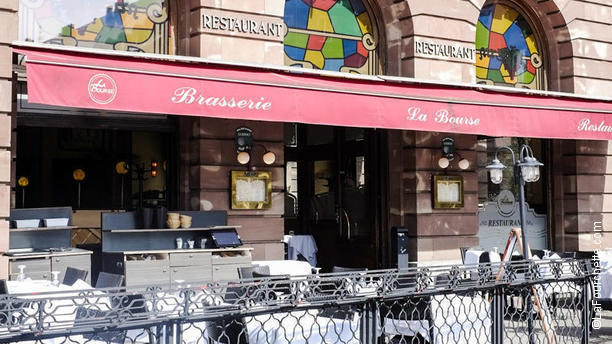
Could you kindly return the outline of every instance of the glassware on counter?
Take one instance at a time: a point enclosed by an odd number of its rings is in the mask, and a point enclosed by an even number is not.
[[[24,271],[26,267],[25,265],[20,265],[18,266],[19,272],[17,279],[19,281],[24,281],[26,279]]]
[[[53,276],[52,285],[56,286],[56,287],[60,285],[60,282],[58,278],[59,276],[60,271],[53,271],[51,272]]]

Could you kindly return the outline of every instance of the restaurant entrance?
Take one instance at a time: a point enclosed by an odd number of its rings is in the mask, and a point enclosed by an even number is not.
[[[334,266],[375,268],[379,263],[378,254],[379,248],[377,244],[380,225],[381,191],[379,141],[383,132],[371,129],[310,125],[296,125],[297,141],[294,146],[286,148],[288,172],[291,173],[291,166],[297,166],[296,180],[294,190],[289,186],[287,194],[297,200],[297,207],[296,221],[286,227],[286,231],[294,230],[297,234],[312,234],[318,246],[318,265],[328,271]],[[300,190],[299,198],[296,190]]]

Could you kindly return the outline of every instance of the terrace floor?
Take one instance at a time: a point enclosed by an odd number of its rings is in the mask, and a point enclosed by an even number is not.
[[[609,311],[603,311],[601,315],[601,328],[593,331],[591,338],[591,343],[601,344],[606,343],[612,343],[612,311],[608,310]]]

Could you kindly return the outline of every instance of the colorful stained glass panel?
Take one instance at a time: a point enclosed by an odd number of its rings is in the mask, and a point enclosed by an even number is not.
[[[287,64],[329,70],[371,73],[367,64],[372,57],[376,45],[374,41],[372,21],[362,0],[286,0],[285,5],[285,22],[289,30],[284,41]],[[365,40],[368,44],[364,45]]]
[[[516,86],[533,87],[541,65],[541,60],[533,32],[526,19],[517,11],[503,4],[492,4],[483,8],[477,22],[475,46],[477,51],[476,58],[476,75],[478,79],[491,81],[497,84],[504,84]],[[537,60],[537,67],[531,62]]]

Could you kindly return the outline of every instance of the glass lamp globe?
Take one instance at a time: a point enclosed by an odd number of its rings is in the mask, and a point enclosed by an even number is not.
[[[537,182],[540,178],[540,169],[539,167],[535,167],[534,170],[534,178],[533,182]]]
[[[468,160],[464,158],[458,162],[458,165],[460,169],[465,170],[469,168],[470,164]]]
[[[521,167],[521,172],[525,181],[528,182],[534,182],[539,180],[540,175],[539,170],[539,166],[542,165],[538,160],[530,156],[524,158],[524,161]]]
[[[502,182],[503,178],[503,170],[501,169],[490,169],[489,172],[490,172],[490,176],[491,182],[495,184],[499,184]]]
[[[492,183],[496,184],[500,184],[502,182],[503,176],[503,170],[506,166],[501,163],[497,158],[493,159],[490,165],[486,166],[486,169],[488,169],[490,173],[490,178]]]
[[[448,167],[450,163],[449,159],[445,157],[441,157],[438,162],[439,167],[444,169]]]
[[[263,156],[263,162],[267,165],[272,165],[275,161],[276,157],[274,153],[270,151],[267,151]]]
[[[250,160],[250,156],[248,152],[240,152],[237,156],[237,160],[239,163],[243,165],[248,163]]]
[[[532,166],[521,166],[521,172],[522,176],[526,183],[527,182],[531,182],[533,178]]]

